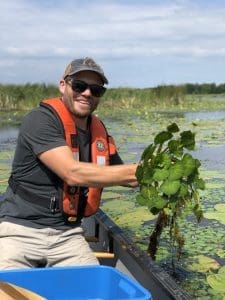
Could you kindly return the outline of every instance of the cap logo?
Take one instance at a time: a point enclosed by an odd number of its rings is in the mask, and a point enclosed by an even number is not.
[[[100,140],[99,140],[96,142],[97,150],[101,152],[105,150],[105,146],[103,142]]]

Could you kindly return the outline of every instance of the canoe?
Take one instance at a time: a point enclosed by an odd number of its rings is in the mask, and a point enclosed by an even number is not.
[[[101,265],[112,267],[129,276],[150,292],[154,300],[169,300],[173,299],[178,300],[192,300],[191,296],[178,285],[171,276],[167,273],[148,256],[147,253],[139,249],[129,237],[123,232],[121,228],[114,223],[100,208],[99,210],[94,216],[84,219],[83,226],[85,230],[85,237],[93,250]]]
[[[85,218],[83,226],[84,226],[86,238],[99,260],[101,264],[115,267],[133,278],[137,281],[150,292],[154,300],[165,300],[169,299],[182,300],[192,300],[191,296],[178,285],[172,277],[147,255],[147,253],[139,249],[129,237],[100,209],[93,217]]]

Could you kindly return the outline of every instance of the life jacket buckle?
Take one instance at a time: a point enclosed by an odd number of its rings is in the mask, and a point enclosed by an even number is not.
[[[75,216],[69,216],[67,220],[69,222],[76,222],[77,221],[77,217]]]

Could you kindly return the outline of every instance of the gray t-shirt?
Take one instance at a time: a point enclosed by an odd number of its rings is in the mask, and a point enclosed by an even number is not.
[[[66,145],[63,130],[60,122],[52,111],[43,107],[38,107],[25,116],[19,132],[17,145],[12,166],[12,173],[15,179],[18,179],[26,189],[32,191],[41,196],[47,195],[55,188],[57,193],[57,188],[58,177],[53,173],[44,165],[40,161],[37,156],[43,152],[58,147]],[[0,220],[4,220],[27,226],[39,228],[46,227],[51,227],[59,229],[64,229],[74,225],[72,224],[66,224],[61,212],[57,212],[53,214],[48,209],[24,200],[16,194],[15,195],[9,186],[0,205]],[[89,154],[90,144],[90,132],[77,129],[80,154],[80,160],[85,161],[89,161],[90,153]],[[124,163],[117,152],[116,154],[110,157],[110,165]],[[36,172],[44,176],[39,176],[39,185],[35,184],[32,179]],[[52,185],[52,180],[56,183],[54,188]]]

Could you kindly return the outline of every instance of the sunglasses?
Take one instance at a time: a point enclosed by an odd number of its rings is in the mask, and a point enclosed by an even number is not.
[[[84,92],[85,90],[89,88],[93,96],[98,97],[102,97],[106,90],[107,89],[103,86],[96,84],[88,84],[85,82],[80,80],[72,79],[74,78],[69,78],[65,81],[71,85],[73,91],[80,93]]]

